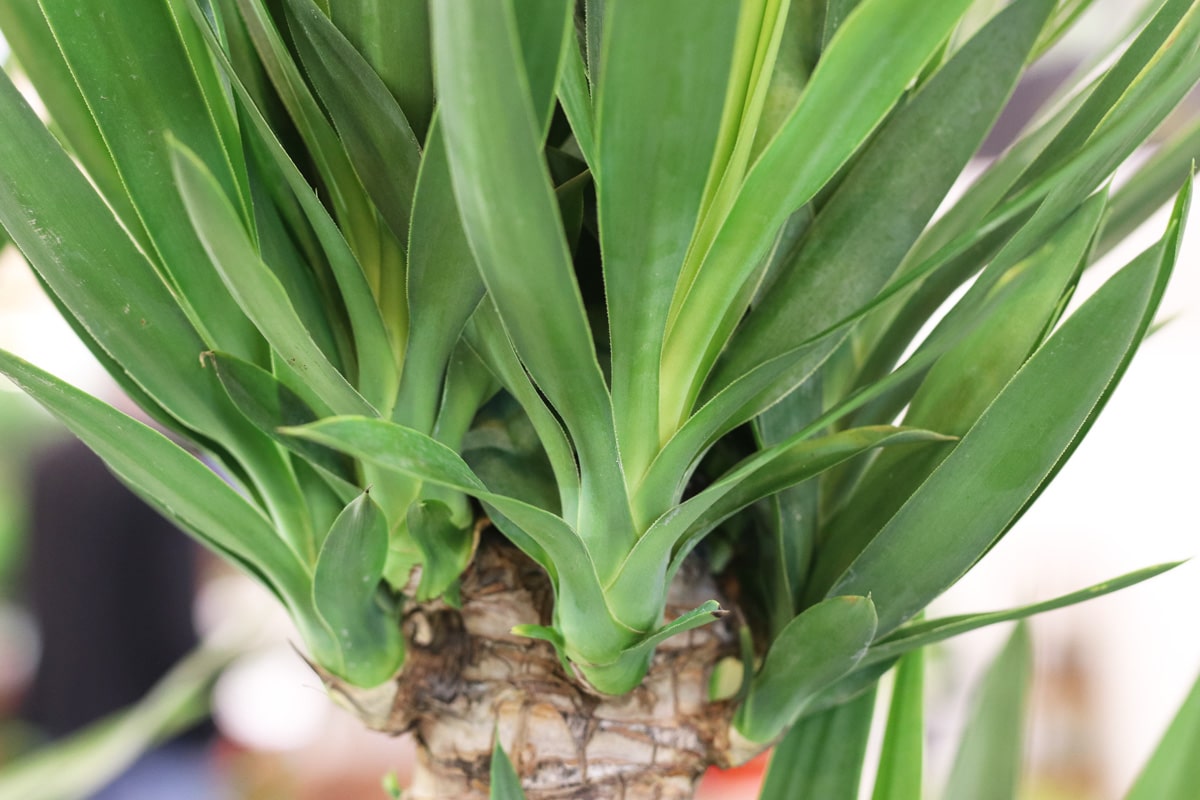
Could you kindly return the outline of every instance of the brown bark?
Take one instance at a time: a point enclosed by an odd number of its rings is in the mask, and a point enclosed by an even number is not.
[[[326,678],[332,694],[357,713],[369,727],[393,734],[412,732],[418,744],[418,763],[414,783],[404,798],[487,798],[491,747],[495,731],[517,769],[529,800],[623,798],[689,798],[707,765],[730,763],[730,703],[708,701],[711,670],[720,660],[737,655],[736,636],[727,619],[677,636],[659,647],[643,685],[623,697],[598,696],[567,675],[550,644],[511,634],[512,626],[524,623],[549,624],[553,592],[539,566],[497,537],[485,538],[462,582],[462,609],[439,602],[410,605],[405,614],[406,662],[396,681],[366,692]],[[686,565],[672,588],[667,611],[668,620],[713,597],[724,602],[710,576],[696,565]]]

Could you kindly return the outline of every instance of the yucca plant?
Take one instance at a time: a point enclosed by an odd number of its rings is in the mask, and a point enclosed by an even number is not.
[[[478,0],[124,0],[120,4],[3,0],[0,27],[53,120],[49,131],[7,80],[0,84],[0,219],[72,326],[131,397],[167,431],[207,454],[218,473],[167,437],[5,353],[0,369],[61,419],[139,494],[279,596],[331,693],[377,730],[416,733],[421,758],[411,797],[473,797],[519,779],[530,797],[688,797],[706,766],[738,764],[781,739],[793,764],[860,762],[875,682],[906,654],[964,631],[1113,591],[1168,568],[1155,567],[1033,608],[921,622],[919,612],[974,565],[1037,498],[1092,424],[1149,328],[1178,252],[1197,128],[1188,127],[1114,192],[1108,180],[1200,80],[1200,9],[1191,0],[1157,3],[1120,47],[1050,104],[1017,142],[939,216],[934,216],[1028,69],[1090,5],[1086,0],[716,0]],[[1081,272],[1179,190],[1166,232],[1062,321]],[[777,775],[771,797],[795,796]]]

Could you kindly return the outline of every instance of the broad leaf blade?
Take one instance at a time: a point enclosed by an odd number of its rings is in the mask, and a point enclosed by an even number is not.
[[[497,526],[519,546],[531,541],[538,547],[525,550],[556,578],[556,622],[568,645],[568,655],[578,664],[608,664],[639,638],[633,630],[611,617],[592,557],[575,531],[562,518],[516,499],[491,492],[453,450],[423,434],[381,419],[340,417],[285,431],[327,445],[365,461],[479,498],[495,521],[498,514]],[[630,690],[631,686],[599,688],[618,694]]]
[[[926,352],[944,350],[912,397],[899,390],[890,408],[908,404],[904,425],[934,429],[958,436],[964,435],[1007,384],[1053,326],[1083,267],[1104,209],[1104,195],[1097,195],[1075,214],[1038,252],[994,281],[990,291],[982,279],[942,321],[921,346]],[[821,592],[852,561],[948,454],[946,448],[888,452],[873,464],[828,529],[828,543],[814,568],[813,589]]]
[[[396,421],[427,432],[432,430],[436,408],[447,363],[468,319],[483,295],[484,286],[459,217],[441,124],[435,117],[426,145],[417,182],[410,233],[408,279],[409,329],[405,359],[394,417]]]
[[[301,75],[263,0],[236,0],[248,34],[266,72],[303,139],[330,193],[334,212],[353,250],[363,264],[373,288],[379,291],[381,278],[380,272],[379,231],[375,213],[344,149],[333,128],[326,120]]]
[[[56,42],[52,32],[36,0],[11,0],[0,5],[0,25],[6,42],[45,105],[58,132],[126,227],[144,249],[150,249],[149,241],[113,162],[112,156]]]
[[[214,32],[209,27],[195,1],[191,0],[189,7],[208,43],[240,101],[246,117],[289,187],[324,250],[346,309],[353,335],[358,371],[358,388],[367,400],[377,408],[386,408],[393,398],[399,378],[397,356],[363,268],[338,227],[276,136],[222,50]]]
[[[456,452],[426,435],[384,420],[361,417],[335,417],[297,428],[284,429],[285,433],[313,441],[383,467],[470,495],[495,506],[543,546],[555,561],[568,564],[579,556],[578,540],[562,520],[546,511],[489,491]]]
[[[593,164],[595,148],[594,119],[591,92],[582,55],[576,37],[571,36],[568,41],[558,90],[559,100],[571,126],[576,142],[587,164]]]
[[[852,670],[864,654],[876,630],[875,604],[867,597],[834,597],[810,608],[797,617],[776,637],[751,685],[750,692],[738,712],[734,723],[738,731],[752,741],[768,743],[781,733],[799,717],[807,703],[819,692]]]
[[[421,578],[416,597],[417,601],[426,601],[437,597],[447,590],[466,568],[473,554],[475,538],[472,528],[461,528],[453,522],[450,510],[444,503],[436,500],[423,500],[410,506],[407,516],[407,527],[423,556]]]
[[[185,317],[165,284],[29,107],[5,75],[0,75],[0,162],[6,165],[0,176],[0,221],[49,289],[112,357],[122,364],[136,382],[184,424],[216,437],[222,429],[219,413],[207,401],[216,388],[211,376],[193,369],[205,345]]]
[[[329,449],[279,432],[279,428],[302,425],[316,421],[319,417],[299,396],[269,372],[227,354],[213,353],[205,356],[215,369],[223,386],[235,405],[252,423],[278,443],[288,448],[330,477],[336,490],[344,494],[348,489],[352,492],[343,502],[348,502],[360,491],[353,485],[357,482],[352,461]]]
[[[527,81],[530,99],[540,137],[544,141],[551,122],[556,103],[556,93],[560,72],[566,49],[567,38],[574,34],[572,4],[542,0],[511,0]]]
[[[723,108],[738,11],[737,3],[696,3],[686,0],[614,3],[609,10],[604,31],[603,68],[596,95],[596,153],[593,168],[611,336],[613,407],[628,481],[636,481],[652,457],[658,441],[658,367],[672,295],[697,220]]]
[[[806,481],[772,496],[768,503],[770,515],[764,526],[771,543],[767,550],[773,557],[766,559],[771,572],[765,578],[772,632],[776,633],[799,610],[803,587],[809,573],[818,529],[819,497],[819,481]],[[765,448],[777,444],[803,429],[813,420],[820,416],[823,400],[819,377],[810,380],[754,420],[754,431],[761,447]]]
[[[657,593],[644,591],[651,586],[665,588],[665,584],[685,557],[702,537],[723,520],[752,503],[817,475],[846,460],[878,447],[909,443],[946,441],[945,437],[926,431],[882,427],[850,430],[815,439],[807,439],[812,432],[804,429],[781,443],[751,456],[703,491],[662,515],[636,543],[612,585],[610,605],[621,618],[629,621],[650,619],[636,624],[654,624],[653,616],[659,612],[656,602]]]
[[[327,663],[329,654],[317,652],[317,658],[328,668],[357,686],[372,687],[392,677],[403,661],[404,645],[397,613],[381,604],[378,594],[387,555],[388,534],[386,521],[377,504],[364,492],[347,506],[335,520],[324,540],[313,574],[313,606],[329,628],[332,639],[337,645],[337,663]]]
[[[418,138],[424,141],[433,113],[433,81],[427,4],[421,0],[338,0],[331,7],[333,21],[353,44],[383,81],[400,106]]]

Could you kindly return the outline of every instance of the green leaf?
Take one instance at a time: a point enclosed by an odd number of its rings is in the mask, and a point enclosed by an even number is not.
[[[300,54],[308,75],[331,118],[359,178],[386,223],[400,242],[407,242],[418,169],[421,157],[418,141],[401,109],[382,80],[326,15],[309,0],[288,0],[286,8]]]
[[[803,586],[809,573],[818,527],[819,481],[806,481],[771,496],[768,501],[769,515],[765,523],[771,545],[763,545],[771,555],[765,559],[768,572],[764,579],[772,635],[776,634],[799,609]],[[764,449],[779,443],[803,429],[813,420],[819,417],[822,405],[821,384],[819,377],[814,377],[754,420],[754,429],[760,448]]]
[[[426,145],[417,182],[410,234],[408,276],[409,330],[399,394],[393,416],[396,421],[426,432],[431,431],[447,363],[468,319],[483,295],[484,287],[459,217],[441,125],[435,116]]]
[[[57,131],[125,226],[145,250],[149,250],[150,244],[143,226],[134,209],[98,127],[71,73],[70,69],[36,0],[11,0],[0,5],[0,24],[5,40],[48,111]]]
[[[662,613],[655,603],[684,557],[702,536],[722,521],[751,503],[808,479],[850,458],[877,447],[914,442],[946,441],[945,437],[926,431],[882,427],[850,430],[817,439],[809,439],[811,429],[802,430],[783,442],[749,457],[701,492],[661,516],[636,543],[609,589],[611,607],[623,619],[638,627],[652,626],[656,614]]]
[[[212,376],[195,369],[199,355],[206,348],[151,265],[34,114],[6,76],[0,74],[0,162],[6,166],[0,176],[0,221],[54,296],[66,307],[102,348],[123,366],[137,383],[185,425],[215,437],[224,430],[221,412],[208,401],[219,390]]]
[[[303,527],[296,518],[303,513],[294,485],[280,469],[281,454],[230,404],[213,373],[196,368],[205,346],[154,269],[4,75],[0,77],[0,162],[6,165],[0,177],[0,220],[54,297],[142,390],[181,423],[239,459],[232,471],[252,478],[282,528]]]
[[[1170,37],[1171,47],[1161,47],[1161,34],[1147,33],[1132,44],[1128,53],[1138,58],[1126,64],[1137,69],[1123,70],[1121,83],[1110,86],[1116,99],[1104,121],[1086,141],[1074,141],[1075,151],[1049,175],[1032,176],[1027,168],[1070,121],[1102,81],[1093,82],[1018,141],[927,232],[901,268],[902,275],[946,249],[969,253],[971,242],[994,238],[1002,245],[1017,229],[1011,221],[1025,217],[1045,199],[1034,220],[1019,223],[1027,228],[1008,248],[1008,264],[1016,263],[1085,198],[1102,184],[1179,102],[1200,75],[1200,62],[1194,54],[1200,19],[1194,8]],[[871,334],[859,346],[872,353],[860,374],[860,383],[878,377],[898,357],[932,313],[964,281],[992,257],[994,248],[986,248],[977,257],[956,259],[957,263],[932,275],[907,300],[873,322]],[[1012,188],[1023,175],[1039,178],[1013,197]],[[1166,3],[1159,11],[1173,20],[1181,19],[1179,6]],[[1126,91],[1135,76],[1139,89]]]
[[[925,340],[920,348],[935,352],[944,350],[912,397],[905,391],[897,391],[888,411],[908,403],[903,424],[963,436],[1006,385],[1054,325],[1083,267],[1104,210],[1105,195],[1094,196],[1034,254],[994,280],[986,273]],[[817,560],[812,577],[812,591],[821,592],[843,571],[950,452],[946,449],[921,449],[884,453],[869,468],[855,492],[828,526],[828,545]]]
[[[888,661],[913,650],[943,641],[970,631],[993,624],[1018,620],[1090,600],[1140,583],[1176,567],[1183,562],[1173,562],[1140,569],[1122,576],[1050,600],[1006,610],[987,613],[968,614],[919,622],[901,628],[874,644],[861,663],[860,668]]]
[[[460,451],[466,461],[485,484],[499,492],[555,513],[560,512],[558,487],[552,470],[531,423],[523,410],[507,393],[491,400],[479,413],[474,424],[462,440]]]
[[[307,86],[263,0],[236,0],[242,19],[263,67],[307,147],[308,151],[329,192],[333,210],[351,247],[360,261],[374,290],[381,291],[381,238],[375,211],[368,199],[343,146]],[[189,0],[194,4],[200,0]]]
[[[177,298],[195,328],[209,345],[259,364],[266,354],[263,342],[205,260],[176,193],[164,177],[170,170],[169,132],[183,141],[214,174],[224,193],[238,198],[240,207],[233,215],[243,224],[248,217],[248,198],[240,192],[233,170],[167,4],[156,0],[134,0],[112,9],[91,5],[80,7],[62,0],[44,0],[41,5],[111,153],[125,186],[153,244],[156,265],[177,289]]]
[[[525,795],[522,789],[519,777],[511,762],[502,747],[497,733],[491,759],[489,796],[490,800],[525,800]]]
[[[402,109],[418,139],[423,141],[429,128],[433,112],[433,81],[427,4],[421,0],[338,0],[331,8],[333,21],[380,77]]]
[[[1200,745],[1200,680],[1197,680],[1174,719],[1127,795],[1125,800],[1188,800],[1194,793],[1200,777],[1200,763],[1195,756]]]
[[[307,386],[322,404],[338,413],[374,414],[374,410],[334,367],[309,334],[278,279],[259,258],[228,201],[211,175],[190,151],[179,144],[173,152],[172,165],[178,187],[188,213],[210,259],[243,311],[251,318],[283,360],[307,381]]]
[[[1131,234],[1153,213],[1169,202],[1188,174],[1194,172],[1194,165],[1200,158],[1200,119],[1172,136],[1159,147],[1147,162],[1115,190],[1109,204],[1103,229],[1095,250],[1097,257],[1107,253]]]
[[[489,490],[453,450],[425,435],[384,420],[355,417],[339,417],[284,431],[332,447],[367,462],[461,492],[482,501],[499,528],[519,547],[531,541],[538,546],[525,551],[543,565],[556,581],[555,621],[566,642],[568,655],[579,665],[610,663],[638,640],[637,632],[613,617],[606,602],[592,557],[575,531],[564,520],[540,508]],[[632,688],[631,684],[596,686],[601,691],[618,695]]]
[[[969,0],[950,0],[935,4],[911,0],[868,0],[848,19],[820,61],[796,108],[752,167],[708,251],[696,254],[702,261],[693,283],[676,290],[684,295],[668,333],[664,349],[663,374],[665,422],[671,431],[689,413],[709,369],[745,309],[728,305],[731,287],[740,288],[765,256],[776,233],[787,217],[819,191],[878,125],[969,5]]]
[[[106,716],[63,739],[0,767],[0,796],[25,800],[61,800],[65,798],[90,796],[118,776],[154,745],[164,742],[203,720],[210,711],[208,693],[219,672],[240,654],[240,649],[205,645],[191,652],[175,665],[134,705]]]
[[[422,554],[422,573],[416,596],[417,601],[427,601],[439,596],[448,589],[467,567],[474,552],[475,534],[472,527],[462,528],[455,524],[448,506],[438,500],[422,500],[410,506],[407,515],[407,527]]]
[[[238,409],[257,427],[273,439],[325,473],[333,488],[344,496],[343,502],[348,502],[359,494],[353,462],[335,451],[278,432],[280,428],[306,424],[318,420],[318,415],[294,392],[270,373],[254,365],[224,353],[210,353],[205,356],[207,361],[213,365],[223,386]]]
[[[983,800],[1011,800],[1016,797],[1023,753],[1026,702],[1032,673],[1032,656],[1029,632],[1024,623],[1019,622],[1008,642],[985,674],[971,709],[943,797],[949,800],[968,797]]]
[[[848,16],[863,0],[827,0],[822,35],[822,48],[827,47],[829,43]]]
[[[6,352],[0,350],[0,371],[62,422],[109,466],[116,476],[153,507],[205,544],[234,558],[258,573],[288,602],[304,596],[308,581],[300,560],[276,534],[267,518],[203,463],[156,431]]]
[[[751,684],[749,694],[737,713],[734,724],[739,732],[752,741],[766,743],[772,741],[799,717],[807,703],[819,692],[852,670],[863,656],[876,631],[876,611],[871,599],[864,597],[835,597],[811,607],[798,616],[776,637]]]
[[[1104,122],[1118,103],[1146,84],[1148,65],[1159,56],[1161,48],[1173,44],[1177,27],[1194,6],[1194,0],[1166,0],[1148,23],[1105,74],[1071,118],[1022,175],[1014,190],[1018,190],[1052,171],[1063,163],[1080,148]]]
[[[800,720],[775,747],[759,798],[763,800],[795,800],[799,798],[819,798],[823,800],[856,800],[867,746],[875,702],[875,690],[871,689],[846,703]]]
[[[301,319],[321,349],[343,374],[354,374],[355,363],[350,326],[345,323],[340,297],[336,296],[324,255],[290,190],[260,143],[251,139],[253,172],[251,182],[254,222],[260,256],[280,281]]]
[[[996,120],[1013,89],[1033,43],[1055,4],[1049,0],[1024,0],[1009,7],[973,39],[882,127],[817,217],[797,251],[733,339],[711,378],[710,395],[757,365],[802,343],[869,301],[890,278]],[[963,110],[947,116],[947,107]],[[825,346],[832,351],[834,339]]]
[[[614,3],[608,12],[604,32],[601,75],[596,92],[596,156],[592,163],[611,336],[613,409],[627,480],[635,483],[655,453],[658,441],[658,367],[671,299],[697,218],[721,119],[739,7],[734,3],[695,3],[688,0]]]
[[[580,671],[594,687],[628,687],[622,691],[628,691],[639,684],[647,672],[656,647],[668,639],[679,634],[711,623],[729,612],[722,611],[717,600],[709,600],[645,635],[630,646],[621,651],[618,657],[611,663],[581,666]],[[661,598],[658,603],[660,619],[662,602]]]
[[[392,401],[399,379],[398,362],[386,327],[361,265],[340,230],[274,133],[224,53],[195,2],[189,2],[189,6],[209,44],[210,50],[219,61],[229,82],[241,101],[241,106],[253,129],[291,190],[326,254],[349,319],[353,337],[359,375],[357,385],[364,397],[376,408],[386,409]]]
[[[872,800],[921,800],[924,745],[924,652],[918,649],[901,659],[896,672]]]
[[[282,429],[284,433],[322,444],[368,462],[473,496],[494,506],[510,518],[546,549],[556,563],[569,563],[578,557],[577,538],[561,519],[545,511],[507,497],[490,492],[456,452],[426,435],[384,420],[361,417],[337,417],[322,420],[302,427]]]
[[[574,453],[559,420],[547,406],[544,399],[533,384],[504,332],[503,326],[493,304],[485,299],[478,307],[465,332],[465,339],[502,385],[518,402],[527,415],[550,462],[559,495],[559,503],[563,519],[577,518],[580,480]]]
[[[1143,254],[1106,283],[1026,363],[955,448],[840,577],[828,594],[871,593],[880,609],[880,632],[889,633],[957,580],[1003,534],[1077,444],[1078,436],[1089,426],[1124,371],[1153,317],[1176,257],[1182,215],[1191,191],[1185,186],[1163,241]]]
[[[380,601],[379,592],[387,554],[388,534],[386,521],[377,504],[364,492],[347,506],[336,519],[325,538],[313,574],[313,605],[329,629],[336,652],[315,652],[322,665],[357,686],[372,687],[392,677],[403,661],[404,645],[398,613]]]
[[[564,59],[567,38],[574,34],[572,7],[570,3],[541,0],[511,0],[513,16],[515,20],[531,103],[540,134],[540,139],[544,141],[551,122],[556,103],[556,93],[561,65]]]
[[[585,67],[577,38],[569,35],[558,90],[559,100],[570,125],[581,154],[589,165],[593,163],[595,149],[594,136],[594,123],[591,94]]]
[[[431,6],[440,120],[447,140],[450,166],[463,223],[485,283],[510,339],[532,378],[562,418],[576,446],[585,479],[580,507],[592,515],[577,527],[603,575],[611,575],[619,559],[633,544],[635,534],[621,473],[608,392],[597,359],[541,148],[537,122],[528,91],[509,77],[523,70],[513,10],[507,3],[489,3],[466,15],[443,3]],[[541,45],[562,47],[566,38]]]

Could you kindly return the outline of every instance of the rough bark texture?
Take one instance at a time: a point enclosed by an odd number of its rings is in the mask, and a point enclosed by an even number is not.
[[[624,798],[689,798],[707,765],[729,763],[729,703],[708,701],[709,680],[714,664],[738,652],[733,626],[724,620],[673,638],[659,648],[646,679],[638,689],[621,697],[598,696],[567,677],[551,645],[511,634],[512,626],[523,623],[549,624],[552,592],[543,571],[508,543],[486,537],[462,583],[462,610],[439,603],[412,604],[405,614],[406,663],[396,682],[367,692],[327,680],[331,692],[354,710],[370,727],[393,734],[413,732],[418,744],[418,766],[414,783],[404,798],[486,798],[493,733],[496,729],[521,778],[529,800]],[[720,594],[710,577],[700,568],[685,566],[672,589],[666,617],[672,618]]]

